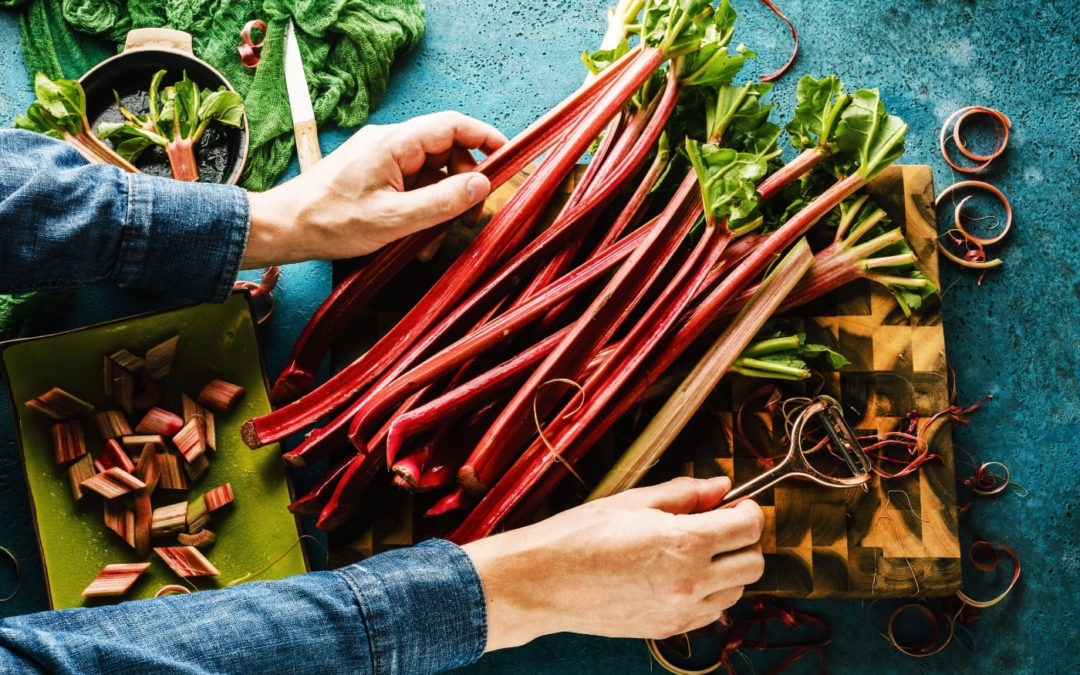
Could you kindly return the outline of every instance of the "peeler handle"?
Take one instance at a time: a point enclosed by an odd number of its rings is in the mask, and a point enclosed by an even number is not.
[[[739,501],[755,496],[778,483],[789,473],[787,458],[774,467],[749,481],[731,489],[722,499],[718,507],[724,507],[733,505]]]

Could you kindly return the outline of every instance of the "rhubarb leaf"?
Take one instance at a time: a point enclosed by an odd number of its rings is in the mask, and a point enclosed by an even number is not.
[[[80,83],[74,80],[51,80],[41,72],[35,78],[34,89],[37,101],[41,108],[55,119],[58,125],[69,133],[74,134],[80,133],[83,129],[83,121],[85,117],[85,94]]]
[[[802,346],[800,353],[803,357],[811,359],[824,356],[828,365],[831,370],[838,370],[851,363],[840,353],[824,345],[807,343]]]
[[[764,123],[752,133],[747,134],[744,141],[738,149],[753,155],[766,162],[780,156],[782,152],[777,143],[781,133],[781,128],[777,125],[770,123]]]
[[[748,49],[743,45],[738,45],[735,49],[735,53],[731,54],[726,46],[719,46],[718,41],[706,41],[700,49],[684,56],[682,81],[683,85],[694,86],[717,87],[729,84],[745,63],[746,59],[756,57],[756,53]]]
[[[734,230],[756,218],[757,196],[755,184],[767,171],[766,162],[751,154],[738,152],[730,148],[721,148],[711,144],[702,144],[687,138],[686,151],[697,175],[707,218],[719,223],[726,216],[729,228]]]
[[[173,116],[174,128],[177,133],[172,140],[185,139],[193,139],[199,126],[199,114],[201,98],[199,88],[192,80],[188,79],[185,73],[183,78],[173,86]]]
[[[824,146],[832,141],[832,137],[840,115],[850,102],[851,97],[843,92],[843,85],[836,76],[830,75],[818,81],[806,74],[798,83],[796,93],[797,102],[792,121],[786,126],[793,145],[799,151],[818,146]]]
[[[85,95],[80,84],[74,80],[51,80],[40,72],[35,78],[34,91],[37,98],[29,107],[26,114],[16,116],[15,128],[38,132],[64,141],[68,135],[76,136],[84,131],[85,109]]]
[[[582,60],[593,75],[598,74],[616,61],[630,50],[629,44],[625,38],[613,49],[605,50],[596,50],[590,54],[588,51],[582,52]]]
[[[167,146],[169,141],[165,137],[143,128],[134,126],[130,122],[120,123],[101,122],[98,127],[97,132],[99,138],[112,140],[116,153],[133,163],[148,148],[152,145]]]
[[[836,133],[836,139],[840,151],[849,154],[855,161],[859,172],[869,181],[902,155],[904,151],[904,138],[907,126],[900,118],[887,114],[877,89],[856,91],[852,96],[852,101],[843,112]]]
[[[749,82],[741,87],[723,86],[717,89],[714,102],[706,107],[706,129],[707,137],[710,141],[730,145],[730,136],[736,133],[750,133],[763,125],[766,121],[773,107],[772,103],[763,105],[760,100],[772,87],[771,83],[762,83],[756,84]]]
[[[204,90],[202,102],[198,112],[200,123],[204,124],[210,120],[215,120],[223,124],[236,128],[242,127],[244,116],[243,100],[239,94],[222,86],[217,91],[211,92]]]
[[[65,133],[55,120],[36,100],[29,107],[26,114],[17,115],[14,122],[14,128],[40,133],[59,140],[65,140]]]
[[[702,19],[709,18],[713,11],[710,0],[654,0],[646,9],[642,17],[643,37],[648,44],[661,48],[668,56],[675,56],[695,51],[705,38],[706,32],[713,23]]]

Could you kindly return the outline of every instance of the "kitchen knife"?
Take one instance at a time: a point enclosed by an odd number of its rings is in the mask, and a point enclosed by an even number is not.
[[[322,158],[311,99],[292,20],[288,24],[285,42],[284,65],[286,84],[297,147],[300,168],[301,172],[306,171]]]

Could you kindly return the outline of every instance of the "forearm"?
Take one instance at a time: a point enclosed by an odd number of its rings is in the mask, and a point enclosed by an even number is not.
[[[483,651],[485,631],[483,595],[475,571],[463,551],[446,542],[433,542],[373,557],[363,563],[328,572],[313,573],[279,581],[250,583],[227,589],[91,609],[65,610],[10,618],[0,622],[0,672],[37,670],[47,672],[332,672],[423,673],[451,669],[474,661]]]
[[[248,230],[248,203],[245,191],[232,186],[184,183],[142,174],[126,174],[115,167],[90,163],[68,145],[30,132],[1,130],[0,143],[0,291],[61,290],[103,282],[133,289],[165,292],[200,299],[223,301],[231,288],[243,254]]]

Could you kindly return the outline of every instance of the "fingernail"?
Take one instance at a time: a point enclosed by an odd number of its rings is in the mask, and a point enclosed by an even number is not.
[[[469,200],[473,203],[478,202],[486,196],[489,190],[489,183],[487,179],[482,176],[478,175],[470,178],[467,182],[466,187]]]

